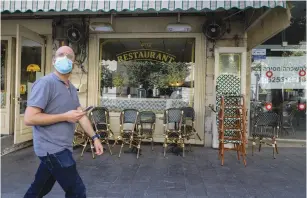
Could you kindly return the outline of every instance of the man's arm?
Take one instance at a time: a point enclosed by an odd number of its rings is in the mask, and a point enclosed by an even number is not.
[[[48,125],[55,124],[55,123],[67,121],[65,114],[48,114],[42,113],[42,109],[41,109],[37,107],[28,106],[26,109],[24,119],[25,125],[29,126],[33,126],[37,125],[41,126],[44,125]]]
[[[95,133],[92,125],[90,121],[87,116],[83,116],[79,121],[79,122],[81,126],[84,130],[86,134],[90,137],[92,137],[97,133]],[[77,110],[82,111],[82,108],[80,107],[79,106]]]

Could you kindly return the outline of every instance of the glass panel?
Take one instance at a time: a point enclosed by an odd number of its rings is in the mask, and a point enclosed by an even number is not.
[[[100,100],[103,105],[113,111],[119,111],[129,108],[134,108],[141,111],[148,110],[156,112],[163,112],[164,109],[174,107],[193,106],[194,97],[194,47],[195,43],[194,39],[188,38],[170,39],[172,38],[150,39],[141,39],[101,39],[100,44],[100,62],[101,66],[100,73]]]
[[[219,55],[219,61],[220,59],[219,66],[219,75],[224,74],[232,74],[237,76],[240,77],[241,65],[241,54],[239,53],[233,54],[235,53],[222,53],[220,54]]]
[[[24,114],[26,107],[26,103],[28,98],[31,91],[32,86],[36,79],[37,79],[42,76],[41,73],[41,58],[42,48],[41,44],[38,43],[34,41],[26,39],[23,39],[21,53],[21,66],[20,87],[20,95],[21,99],[20,108],[20,114]]]
[[[7,77],[7,55],[8,45],[8,41],[4,40],[1,40],[1,93],[0,97],[1,101],[1,108],[5,108],[6,106],[6,95],[7,89],[6,85]]]
[[[251,79],[251,121],[256,120],[257,116],[262,112],[272,111],[279,115],[280,120],[280,129],[278,135],[279,138],[295,139],[306,139],[306,61],[306,52],[295,49],[286,51],[278,50],[272,50],[268,49],[263,52],[267,55],[265,56],[253,55],[254,59],[253,59]],[[271,109],[267,107],[272,107]]]

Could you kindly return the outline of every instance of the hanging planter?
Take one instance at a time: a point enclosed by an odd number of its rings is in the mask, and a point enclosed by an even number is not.
[[[40,67],[36,64],[31,64],[27,66],[27,70],[25,71],[30,72],[29,77],[29,82],[34,82],[36,77],[35,78],[35,73],[38,72],[40,72]]]

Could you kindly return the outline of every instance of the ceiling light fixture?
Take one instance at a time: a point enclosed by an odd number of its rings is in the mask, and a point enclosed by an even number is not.
[[[192,29],[191,25],[187,24],[180,23],[180,13],[178,13],[177,23],[172,24],[168,24],[166,28],[166,31],[169,32],[190,32]]]
[[[114,30],[112,26],[113,16],[113,14],[111,14],[111,18],[110,23],[102,22],[94,22],[90,24],[90,28],[92,31],[103,32],[114,32]]]

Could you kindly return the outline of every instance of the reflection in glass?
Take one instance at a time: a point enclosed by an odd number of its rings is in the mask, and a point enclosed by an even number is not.
[[[219,73],[222,74],[233,74],[238,76],[239,77],[240,77],[241,65],[241,54],[225,53],[223,53],[219,54],[219,56],[220,61],[219,64]]]
[[[6,78],[7,72],[6,73],[7,67],[7,59],[8,41],[5,40],[1,40],[1,93],[0,97],[1,101],[1,108],[5,108],[6,106],[6,86],[7,76]]]
[[[306,53],[298,51],[290,51],[285,54],[285,52],[267,50],[268,55],[264,58],[259,60],[254,60],[252,65],[251,80],[251,122],[255,121],[260,112],[268,111],[264,108],[266,104],[271,103],[273,107],[272,111],[278,114],[280,119],[280,123],[279,138],[296,139],[306,139],[306,73]],[[268,75],[269,71],[273,76]]]
[[[35,42],[31,40],[23,40],[22,44],[21,57],[20,88],[20,96],[21,100],[20,105],[20,114],[24,113],[26,108],[27,100],[28,99],[34,82],[42,75],[41,72],[41,65],[42,59],[41,61],[42,46],[38,43]]]
[[[147,110],[160,112],[167,108],[193,105],[194,79],[194,39],[187,38],[167,39],[101,39],[100,60],[101,65],[100,70],[100,89],[101,103],[112,111],[120,111],[126,108],[135,108],[139,110]]]

